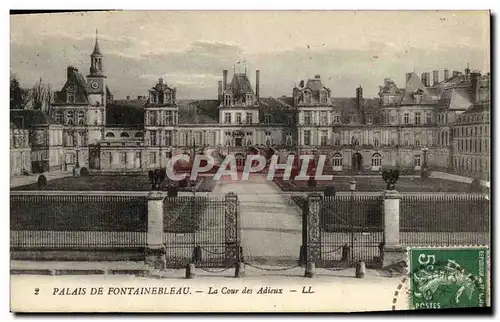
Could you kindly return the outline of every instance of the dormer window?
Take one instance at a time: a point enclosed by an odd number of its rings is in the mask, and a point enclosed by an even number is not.
[[[311,103],[311,93],[309,91],[305,91],[304,94],[304,102],[307,103]]]
[[[231,99],[231,95],[227,94],[226,94],[224,98],[224,104],[225,106],[229,106],[232,105],[231,102],[232,104]]]
[[[252,98],[252,94],[246,94],[246,105],[248,106],[252,106],[253,102]]]
[[[73,91],[67,91],[67,103],[75,103],[75,92]]]
[[[265,117],[265,123],[269,124],[270,122],[271,124],[272,119],[270,114],[266,114]]]
[[[165,99],[165,103],[168,104],[172,103],[172,93],[170,92],[168,92],[164,95],[166,96]]]
[[[371,114],[368,114],[366,118],[366,123],[368,124],[372,124],[373,122],[373,118]]]
[[[159,92],[157,93],[158,97],[158,104],[164,104],[164,94],[163,92]]]
[[[327,103],[327,94],[326,92],[322,92],[320,96],[320,102],[323,103]]]

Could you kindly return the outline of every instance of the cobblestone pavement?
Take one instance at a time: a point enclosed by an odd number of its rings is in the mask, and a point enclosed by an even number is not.
[[[254,176],[249,181],[227,182],[219,182],[213,193],[224,193],[233,192],[238,195],[240,202],[240,222],[242,233],[241,239],[245,261],[266,264],[287,265],[292,266],[298,262],[301,242],[301,215],[289,200],[290,196],[282,194],[280,189],[271,181],[266,180],[266,176]]]

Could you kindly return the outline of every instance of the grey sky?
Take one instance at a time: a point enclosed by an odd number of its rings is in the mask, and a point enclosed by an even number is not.
[[[117,98],[146,94],[160,76],[177,88],[179,98],[209,99],[217,96],[217,81],[222,79],[222,69],[228,69],[231,78],[234,63],[246,59],[251,82],[255,84],[255,69],[261,69],[261,96],[290,95],[293,84],[320,73],[326,86],[332,89],[332,95],[341,97],[354,96],[356,87],[362,84],[365,96],[375,96],[385,77],[392,77],[399,86],[404,86],[404,74],[409,71],[424,72],[439,69],[441,78],[445,69],[464,71],[467,61],[471,68],[486,72],[490,71],[489,50],[489,16],[487,11],[465,12],[453,11],[401,12],[265,11],[256,12],[214,11],[169,12],[165,11],[126,11],[115,12],[11,16],[11,73],[16,75],[23,86],[30,86],[41,76],[58,90],[64,84],[67,65],[74,65],[86,76],[89,66],[89,56],[93,48],[95,29],[99,29],[100,48],[104,56],[104,66],[110,88]]]

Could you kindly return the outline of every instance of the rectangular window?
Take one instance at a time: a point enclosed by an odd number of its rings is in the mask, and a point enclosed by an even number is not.
[[[307,125],[311,125],[312,123],[312,121],[311,112],[307,111],[309,112],[304,112],[304,124]]]
[[[430,113],[426,113],[426,123],[430,124],[431,122],[432,124],[432,114]]]
[[[320,138],[320,142],[321,146],[326,146],[327,144],[327,138],[328,132],[326,131],[321,131]]]
[[[328,125],[328,119],[327,112],[325,111],[321,111],[320,114],[320,125]]]
[[[55,114],[55,122],[61,124],[63,121],[63,112],[61,111],[57,111]]]
[[[170,146],[172,145],[172,136],[171,131],[166,131],[165,134],[165,145]]]
[[[242,122],[242,117],[241,113],[236,113],[236,122],[237,124],[241,124]]]
[[[289,125],[293,125],[294,121],[293,123],[293,115],[288,115],[287,118],[287,124]]]
[[[334,123],[336,124],[340,124],[340,115],[335,115],[334,118]]]
[[[270,122],[271,124],[272,119],[270,114],[266,114],[265,117],[265,123],[269,124]]]
[[[150,152],[149,157],[150,164],[151,164],[155,165],[156,163],[156,152]]]
[[[126,164],[126,152],[120,152],[119,158],[120,164]]]
[[[304,145],[308,146],[311,145],[311,131],[309,130],[305,130],[304,133]]]
[[[368,124],[372,124],[373,122],[373,118],[371,114],[368,114],[366,118],[366,123]]]
[[[253,116],[252,113],[246,113],[246,122],[247,124],[251,124],[253,123],[252,116]]]
[[[415,125],[420,125],[421,123],[421,114],[417,112],[416,114],[415,112]]]
[[[224,122],[227,123],[231,123],[231,113],[225,113],[224,116]]]
[[[409,124],[409,113],[404,113],[404,124]]]
[[[157,135],[156,131],[150,131],[150,145],[152,146],[156,146],[157,144]]]
[[[75,93],[71,91],[68,91],[67,94],[67,102],[70,103],[74,103],[75,101]]]
[[[173,123],[172,112],[170,111],[166,111],[165,116],[165,124],[168,125],[173,125]]]

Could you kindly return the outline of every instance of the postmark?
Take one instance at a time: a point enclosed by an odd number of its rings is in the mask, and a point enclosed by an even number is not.
[[[479,247],[413,248],[409,250],[409,271],[410,286],[409,305],[411,309],[434,309],[488,307],[489,293],[489,247]]]

